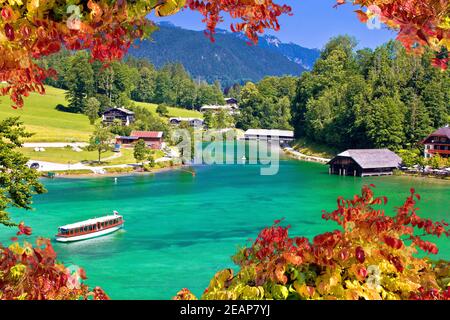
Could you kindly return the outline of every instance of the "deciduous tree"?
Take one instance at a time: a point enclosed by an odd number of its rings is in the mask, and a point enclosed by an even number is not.
[[[149,151],[150,151],[145,142],[143,139],[139,139],[135,145],[134,147],[133,154],[135,159],[139,162],[139,161],[142,162],[142,166],[143,166],[143,162],[147,159],[149,155]]]
[[[100,102],[94,97],[90,97],[85,104],[84,112],[88,117],[91,124],[94,124],[97,119],[99,118],[100,106]]]
[[[91,150],[96,150],[98,153],[98,161],[100,164],[101,160],[101,154],[111,150],[111,139],[113,138],[113,134],[111,133],[109,128],[104,126],[101,124],[97,124],[90,138],[89,144],[88,148]]]
[[[0,196],[0,224],[8,226],[18,225],[10,220],[9,214],[6,210],[12,207],[30,210],[32,202],[32,195],[44,193],[46,191],[42,184],[38,180],[39,176],[36,170],[29,168],[27,164],[28,159],[16,149],[21,148],[24,138],[28,138],[33,135],[27,132],[18,118],[8,118],[0,122],[0,185],[1,189]],[[22,230],[27,233],[31,232],[31,229],[25,229],[22,223]]]
[[[162,117],[167,117],[169,115],[169,111],[166,105],[164,104],[159,104],[156,110],[157,113]]]

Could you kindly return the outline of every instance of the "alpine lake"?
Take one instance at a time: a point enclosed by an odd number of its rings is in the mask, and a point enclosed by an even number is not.
[[[33,211],[11,210],[13,221],[23,221],[33,228],[33,235],[26,239],[32,243],[37,235],[53,239],[59,226],[108,214],[116,209],[124,218],[125,224],[123,229],[106,236],[73,243],[59,243],[52,240],[58,259],[68,266],[83,266],[88,277],[87,284],[102,287],[112,299],[170,299],[181,289],[186,287],[199,297],[217,271],[226,268],[236,268],[230,258],[239,247],[250,243],[264,227],[272,225],[274,220],[285,218],[283,223],[291,226],[290,235],[306,236],[312,239],[315,235],[339,228],[334,222],[322,220],[322,210],[331,211],[337,208],[336,199],[340,196],[350,198],[359,193],[364,184],[374,184],[376,195],[386,195],[389,201],[384,208],[388,214],[395,214],[395,207],[400,206],[409,194],[410,187],[414,187],[421,196],[419,215],[437,220],[450,220],[450,181],[442,181],[437,179],[393,176],[359,178],[329,175],[327,165],[289,159],[281,156],[278,173],[274,175],[260,175],[260,168],[268,166],[239,160],[234,164],[195,165],[191,169],[195,170],[195,176],[184,168],[152,174],[94,178],[68,178],[42,179],[49,192],[34,197]],[[437,239],[439,254],[430,258],[450,260],[450,244],[446,238]],[[0,241],[6,246],[16,234],[17,228],[0,227]]]

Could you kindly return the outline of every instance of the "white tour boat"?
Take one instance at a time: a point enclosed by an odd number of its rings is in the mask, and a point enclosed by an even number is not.
[[[109,215],[97,218],[94,218],[79,222],[62,226],[58,228],[58,233],[55,237],[56,241],[63,242],[70,242],[84,240],[109,234],[118,230],[122,228],[124,224],[123,216],[119,215],[115,210],[113,215]]]

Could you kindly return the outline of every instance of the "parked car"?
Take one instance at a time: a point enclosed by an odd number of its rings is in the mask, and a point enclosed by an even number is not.
[[[40,167],[39,163],[35,162],[33,163],[31,163],[30,168],[33,169],[39,169]]]

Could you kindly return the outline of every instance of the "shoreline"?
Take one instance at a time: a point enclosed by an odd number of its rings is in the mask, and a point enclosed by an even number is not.
[[[421,175],[410,173],[405,172],[401,171],[401,173],[393,174],[393,176],[398,177],[409,178],[417,180],[421,180],[425,182],[425,181],[429,182],[430,181],[435,182],[440,181],[444,183],[450,183],[450,177],[442,177],[431,175]]]
[[[299,152],[294,149],[295,148],[290,147],[286,147],[281,149],[287,156],[293,159],[303,161],[320,163],[326,165],[331,159],[314,156],[307,155]]]
[[[324,158],[306,155],[301,153],[290,147],[291,148],[283,148],[281,149],[285,155],[294,160],[300,161],[311,162],[320,163],[318,164],[326,165],[331,159]],[[398,171],[401,173],[395,173],[390,176],[394,177],[413,178],[411,179],[421,180],[424,182],[436,182],[440,181],[444,183],[450,183],[450,177],[443,177],[432,175],[423,175],[405,172],[403,171]]]
[[[185,167],[185,165],[175,165],[175,166],[160,168],[153,169],[150,171],[139,171],[119,172],[115,172],[100,174],[93,173],[73,174],[64,174],[58,175],[53,178],[46,177],[45,175],[40,178],[47,179],[65,179],[98,178],[119,177],[141,175],[148,175],[158,173],[175,170]]]

